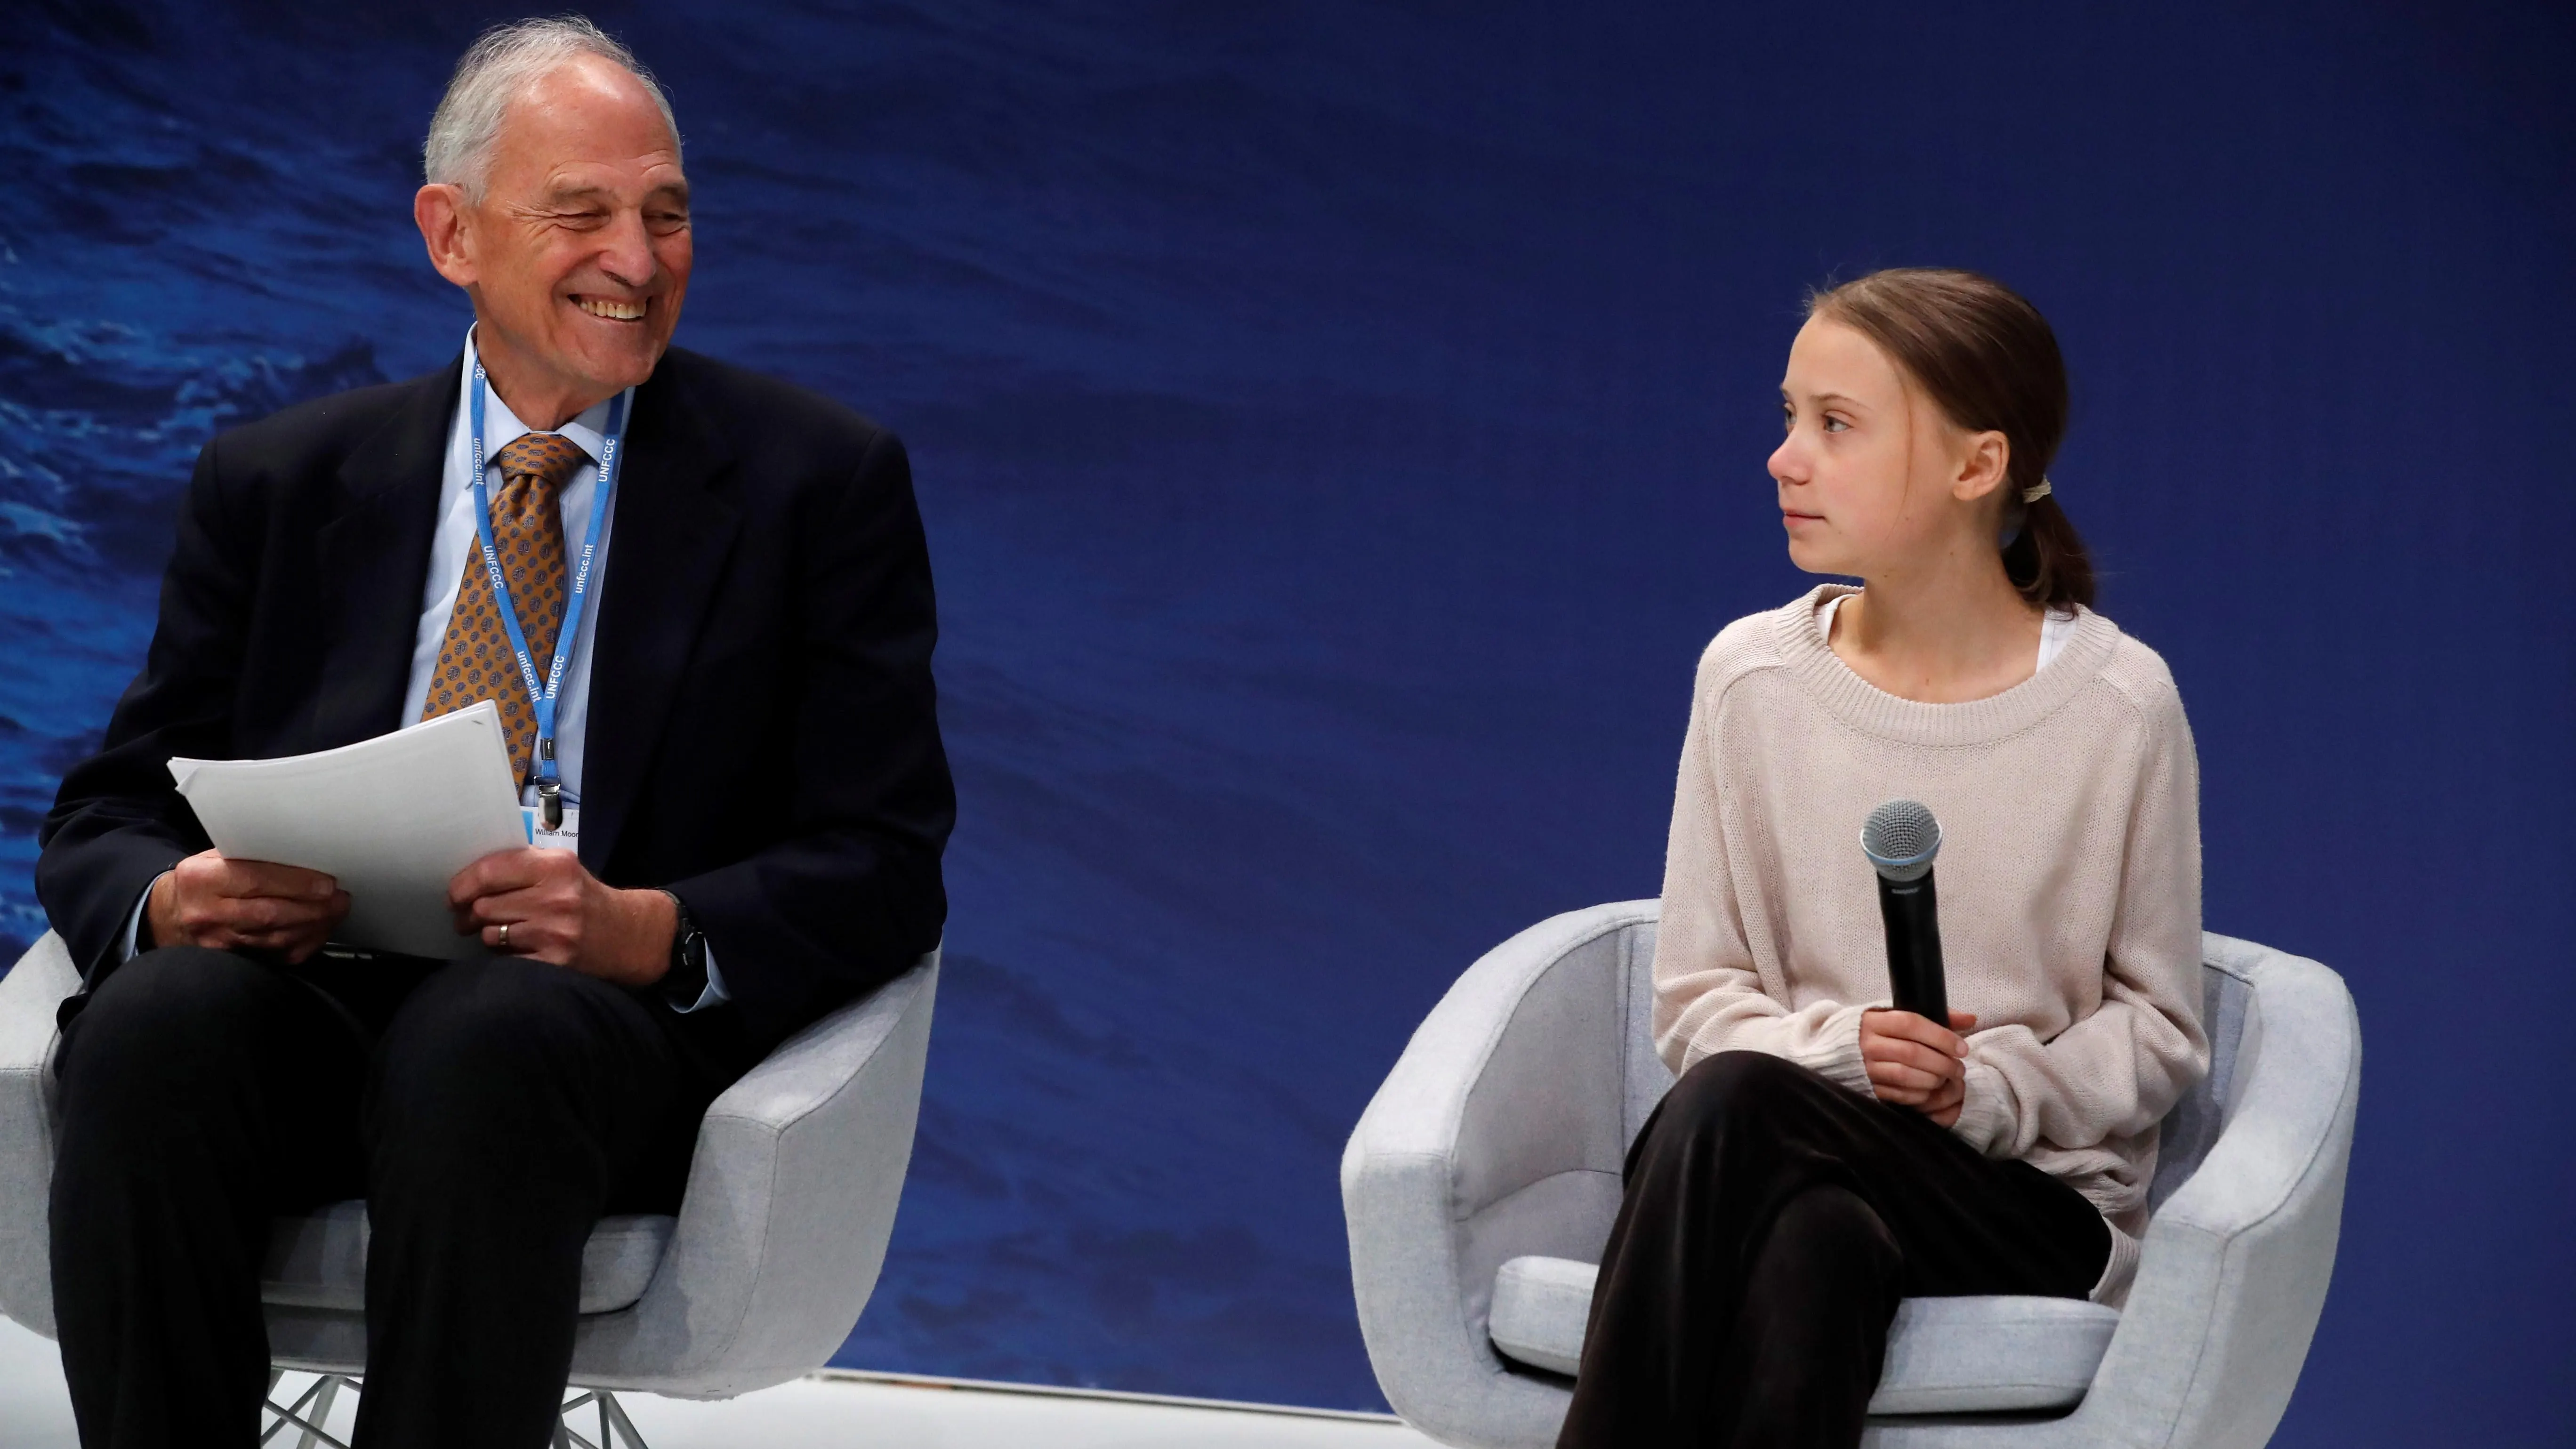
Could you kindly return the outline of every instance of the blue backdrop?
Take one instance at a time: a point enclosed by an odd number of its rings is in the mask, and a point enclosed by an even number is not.
[[[2576,1436],[2567,1063],[2571,475],[2576,31],[2560,6],[1999,8],[1406,5],[602,6],[673,93],[698,194],[699,273],[681,341],[813,385],[886,419],[912,442],[943,597],[942,709],[961,777],[948,974],[912,1183],[879,1296],[841,1356],[856,1366],[1376,1407],[1350,1304],[1335,1182],[1339,1143],[1412,1027],[1474,954],[1546,913],[1654,891],[1694,652],[1724,621],[1796,593],[1762,467],[1801,288],[1886,263],[1966,264],[2020,286],[2055,319],[2077,382],[2077,420],[2055,477],[2107,569],[2103,608],[2173,663],[2203,752],[2208,924],[2325,959],[2353,984],[2370,1049],[2340,1267],[2284,1443],[2565,1443]],[[478,16],[363,4],[62,4],[8,6],[0,118],[0,949],[43,930],[27,881],[36,822],[140,657],[176,492],[210,432],[301,397],[442,364],[467,313],[425,264],[407,215],[425,117]]]

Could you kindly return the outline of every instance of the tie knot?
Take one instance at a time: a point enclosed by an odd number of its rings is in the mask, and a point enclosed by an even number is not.
[[[580,445],[557,433],[529,432],[517,438],[499,450],[494,460],[503,475],[505,493],[528,488],[542,497],[551,497],[578,467],[590,460]]]

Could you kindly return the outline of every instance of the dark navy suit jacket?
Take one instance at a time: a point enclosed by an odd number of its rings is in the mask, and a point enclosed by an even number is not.
[[[731,1002],[683,1018],[690,1035],[739,1067],[816,1017],[890,979],[939,940],[947,910],[939,860],[954,819],[954,790],[936,723],[931,661],[936,632],[931,574],[905,452],[894,435],[819,395],[674,348],[636,394],[593,650],[579,855],[610,886],[669,888],[684,901],[720,960]],[[148,659],[112,715],[101,750],[67,774],[39,838],[38,897],[92,986],[110,969],[133,904],[156,876],[209,842],[164,768],[169,757],[266,758],[336,747],[399,728],[462,361],[425,377],[315,400],[218,436],[203,449],[183,506]]]

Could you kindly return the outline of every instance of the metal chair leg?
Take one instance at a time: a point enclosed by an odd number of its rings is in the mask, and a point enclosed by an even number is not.
[[[327,1431],[328,1421],[342,1391],[354,1398],[363,1391],[363,1381],[343,1375],[322,1375],[290,1404],[279,1404],[275,1397],[283,1372],[272,1369],[266,1408],[277,1420],[264,1429],[258,1442],[265,1447],[290,1428],[301,1431],[293,1449],[350,1449],[347,1444]],[[611,1391],[586,1389],[575,1392],[563,1405],[550,1442],[553,1449],[650,1449]],[[596,1441],[573,1429],[574,1413],[587,1407],[596,1413]]]
[[[359,1390],[359,1381],[338,1375],[322,1375],[290,1404],[280,1405],[274,1396],[283,1373],[273,1369],[266,1409],[277,1416],[276,1421],[265,1427],[258,1443],[265,1445],[290,1428],[297,1429],[296,1449],[350,1449],[346,1443],[328,1432],[327,1421],[343,1388],[354,1394]]]
[[[608,1426],[612,1425],[625,1439],[629,1449],[649,1449],[642,1437],[623,1410],[614,1394],[603,1392],[599,1397],[604,1421],[602,1435],[604,1441],[608,1434]]]
[[[554,1449],[650,1449],[618,1402],[614,1393],[606,1390],[582,1390],[565,1403],[554,1441]],[[585,1408],[593,1409],[596,1415],[598,1437],[595,1441],[572,1429],[574,1412]]]
[[[315,1449],[326,1441],[335,1446],[340,1443],[315,1426],[327,1425],[332,1408],[345,1381],[336,1376],[325,1376],[321,1381],[311,1417],[312,1423],[308,1426],[297,1449]]]

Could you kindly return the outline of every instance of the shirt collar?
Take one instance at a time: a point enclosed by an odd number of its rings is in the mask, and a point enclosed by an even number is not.
[[[595,465],[604,450],[606,425],[613,398],[594,404],[558,429],[558,434],[582,448]],[[487,390],[484,441],[486,459],[494,459],[504,446],[532,430],[515,416],[495,390]],[[469,327],[464,349],[460,409],[470,409],[475,367],[478,359],[473,326]]]

